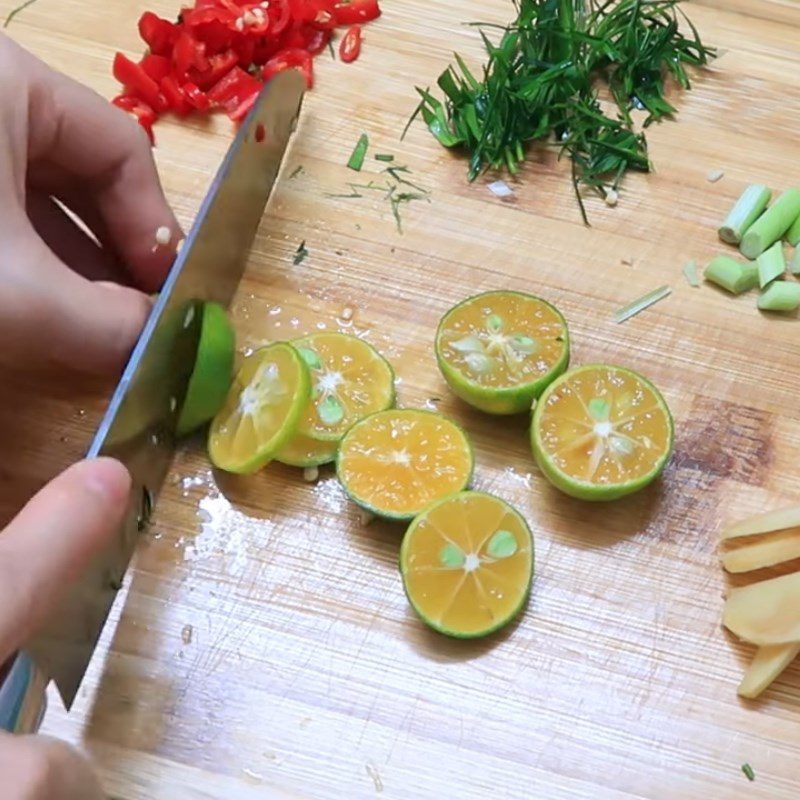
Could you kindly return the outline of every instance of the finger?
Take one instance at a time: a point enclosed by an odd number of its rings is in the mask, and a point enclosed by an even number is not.
[[[92,91],[36,61],[31,71],[37,91],[31,93],[29,152],[31,161],[54,165],[81,180],[99,210],[120,257],[136,282],[145,291],[154,291],[160,287],[174,258],[174,245],[182,235],[178,224],[164,197],[146,135],[129,116]],[[170,229],[173,247],[155,247],[155,233],[161,226]]]
[[[86,566],[93,554],[106,544],[121,522],[127,506],[131,480],[125,468],[116,460],[103,458],[81,462],[70,467],[35,495],[0,535],[0,661],[25,643],[42,623],[70,584]]]
[[[117,281],[123,283],[131,281],[114,257],[101,247],[50,197],[35,191],[29,191],[27,198],[27,212],[35,230],[56,256],[74,271],[91,280]]]
[[[89,281],[72,271],[55,257],[31,228],[8,240],[4,255],[6,263],[4,279],[0,286],[0,338],[3,342],[0,358],[33,365],[56,365],[79,371],[102,375],[118,373],[127,360],[151,309],[151,300],[139,291],[111,283]]]
[[[3,798],[28,800],[104,800],[102,790],[87,760],[75,749],[64,742],[47,736],[18,736],[2,733],[0,737],[0,773],[3,777],[2,782]]]

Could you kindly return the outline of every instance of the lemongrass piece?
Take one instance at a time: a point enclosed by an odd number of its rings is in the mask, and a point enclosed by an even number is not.
[[[761,538],[754,542],[726,551],[721,558],[723,567],[730,573],[742,573],[770,567],[800,558],[800,531],[776,532],[771,536]]]
[[[761,254],[758,257],[756,262],[759,276],[759,286],[763,289],[772,281],[784,274],[786,267],[785,259],[783,254],[782,243],[778,241]]]
[[[790,272],[794,275],[800,275],[800,247],[797,247],[794,252],[791,260],[789,264],[789,268]]]
[[[732,589],[726,601],[723,616],[723,625],[741,639],[760,646],[800,642],[800,572],[794,572],[780,577]]]
[[[747,536],[763,534],[796,527],[800,527],[800,506],[793,506],[752,516],[730,526],[722,531],[720,537],[721,541]]]
[[[790,312],[796,310],[800,305],[800,283],[780,280],[772,283],[760,296],[758,300],[758,308],[763,311],[786,312]]]
[[[688,283],[694,288],[698,288],[700,286],[700,282],[697,269],[697,263],[693,260],[691,260],[685,264],[683,268],[683,273],[686,278]]]
[[[744,191],[728,214],[718,231],[719,238],[726,243],[738,245],[746,232],[766,208],[771,197],[771,191],[768,187],[761,185],[750,185]]]
[[[800,190],[793,188],[784,192],[750,227],[743,236],[740,245],[740,251],[747,258],[754,259],[781,238],[793,225],[800,214]]]
[[[740,294],[753,288],[758,285],[758,271],[755,264],[749,264],[738,261],[731,257],[722,255],[716,257],[709,263],[704,272],[705,280],[712,282],[734,294]]]
[[[800,216],[799,214],[789,229],[786,235],[786,239],[791,245],[796,246],[800,243]]]
[[[622,323],[649,307],[665,298],[671,294],[671,288],[665,285],[645,295],[629,304],[616,312],[613,318],[617,324]]]
[[[772,684],[800,653],[800,643],[789,643],[780,645],[768,646],[758,648],[751,663],[748,667],[737,690],[739,696],[749,699],[755,699]]]

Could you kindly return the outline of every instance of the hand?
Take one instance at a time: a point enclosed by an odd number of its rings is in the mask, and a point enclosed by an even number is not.
[[[0,664],[28,640],[95,552],[106,543],[121,522],[127,505],[131,479],[124,467],[113,459],[98,459],[74,464],[38,493],[0,535]],[[77,751],[60,741],[40,736],[16,736],[0,733],[0,797],[4,800],[99,800],[103,796],[89,766]]]
[[[146,135],[132,118],[88,89],[55,72],[0,33],[0,355],[0,360],[25,366],[54,364],[93,373],[113,373],[123,366],[151,308],[147,294],[159,289],[172,261],[181,231],[162,194]],[[155,232],[163,226],[171,231],[170,246],[156,246]],[[94,236],[87,235],[61,207],[77,214]]]

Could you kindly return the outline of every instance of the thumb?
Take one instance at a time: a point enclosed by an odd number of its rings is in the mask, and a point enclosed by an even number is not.
[[[145,294],[134,289],[104,282],[93,282],[74,272],[61,262],[36,234],[31,226],[10,242],[5,254],[7,271],[0,289],[0,331],[4,344],[4,357],[30,364],[51,364],[96,374],[117,374],[126,362],[151,309],[151,302]]]
[[[45,619],[69,586],[87,565],[93,554],[106,543],[120,524],[127,507],[131,480],[124,466],[113,459],[102,458],[80,462],[70,467],[36,494],[0,534],[0,662],[24,643]]]

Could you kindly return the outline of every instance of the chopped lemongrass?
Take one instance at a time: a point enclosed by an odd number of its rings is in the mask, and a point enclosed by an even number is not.
[[[612,188],[607,190],[604,197],[604,201],[608,206],[613,207],[617,205],[619,197],[618,192]]]
[[[293,265],[296,266],[301,264],[309,254],[309,251],[306,246],[306,240],[303,240],[298,247],[293,256]]]
[[[758,300],[758,308],[765,311],[788,312],[796,310],[800,305],[800,283],[792,281],[785,281],[777,280],[772,283],[760,296]]]
[[[496,196],[502,198],[512,196],[515,192],[513,190],[505,181],[499,180],[492,183],[488,184],[487,188]]]
[[[394,155],[382,153],[374,154],[374,159],[378,161],[385,162],[390,162],[394,161]]]
[[[717,183],[724,175],[724,171],[717,169],[709,171],[707,175],[707,180],[712,183]]]
[[[697,263],[693,260],[691,260],[685,264],[683,268],[683,273],[690,285],[695,288],[700,287],[700,282],[697,269]]]
[[[365,159],[369,144],[369,140],[366,133],[362,133],[347,163],[347,166],[354,171],[361,171]]]
[[[797,247],[794,252],[791,260],[789,266],[790,272],[794,275],[800,275],[800,247]]]
[[[786,265],[781,242],[778,241],[758,256],[757,261],[757,266],[759,278],[759,286],[763,289],[770,283],[777,278],[783,275],[786,269]]]
[[[671,293],[671,288],[665,285],[645,295],[629,304],[616,312],[613,318],[617,324],[622,323],[665,298]]]
[[[800,527],[800,506],[794,506],[755,515],[747,518],[724,529],[721,533],[720,540],[727,540],[747,536],[764,534],[796,527]]]
[[[795,246],[800,243],[800,216],[799,214],[789,229],[786,235],[786,239],[791,245]]]
[[[758,285],[758,270],[755,264],[742,263],[728,256],[721,255],[716,257],[709,263],[704,272],[705,279],[734,294],[740,294],[753,288]]]
[[[743,236],[740,245],[740,250],[745,257],[754,259],[782,237],[793,225],[800,214],[800,190],[793,188],[784,192],[750,227]]]
[[[768,187],[761,185],[750,185],[744,191],[728,214],[718,231],[720,239],[727,243],[737,245],[741,242],[743,236],[764,210],[767,206],[771,197],[771,191]]]

